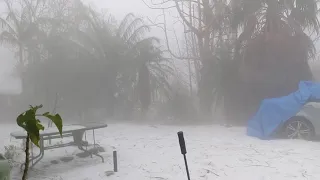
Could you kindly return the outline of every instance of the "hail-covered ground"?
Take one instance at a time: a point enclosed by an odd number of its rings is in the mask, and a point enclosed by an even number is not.
[[[187,157],[191,179],[204,180],[290,180],[294,179],[309,180],[320,180],[320,143],[297,140],[280,140],[264,141],[246,136],[245,128],[225,127],[212,125],[188,126],[142,125],[110,123],[107,128],[94,131],[98,142],[106,151],[101,153],[105,158],[104,164],[99,157],[81,158],[75,155],[81,151],[74,147],[69,147],[45,151],[44,158],[30,171],[29,180],[45,180],[49,179],[70,180],[187,180],[183,156],[181,155],[176,131],[184,131],[187,149]],[[14,145],[19,148],[22,142],[10,138],[10,132],[20,129],[14,125],[0,124],[0,145]],[[116,149],[118,156],[118,172],[112,173],[113,169],[112,152]],[[13,179],[20,179],[21,173],[18,167],[14,167],[12,171]],[[16,160],[23,162],[23,152],[18,149]],[[71,162],[61,162],[62,157],[75,157]],[[92,133],[88,131],[86,138],[90,142],[92,138]],[[64,138],[63,141],[69,141],[72,139]],[[60,143],[60,139],[51,143]],[[4,151],[2,146],[0,151]]]

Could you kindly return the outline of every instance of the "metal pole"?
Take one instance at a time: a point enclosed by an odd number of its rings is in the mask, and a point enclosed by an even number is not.
[[[94,149],[96,146],[95,133],[95,132],[94,128],[93,131],[93,135],[94,145]]]
[[[188,180],[190,180],[190,176],[187,162],[186,155],[187,154],[185,142],[183,132],[181,131],[177,133],[178,135],[179,143],[181,151],[181,154],[183,154],[184,158],[185,165],[186,169],[187,175]]]
[[[117,159],[117,151],[113,151],[113,160],[114,168],[114,172],[118,172],[118,168]]]
[[[184,153],[183,157],[184,155],[184,160],[186,169],[187,175],[188,180],[190,180],[190,176],[187,162],[186,156]]]

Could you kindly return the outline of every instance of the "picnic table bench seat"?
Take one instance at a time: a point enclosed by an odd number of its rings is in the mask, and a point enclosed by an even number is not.
[[[98,123],[89,123],[85,124],[64,125],[62,131],[62,138],[67,137],[73,137],[73,141],[71,142],[65,143],[46,146],[44,145],[44,141],[47,140],[60,139],[61,137],[56,127],[50,127],[45,129],[44,131],[40,131],[40,139],[39,144],[40,148],[40,152],[39,154],[35,156],[31,156],[30,161],[30,168],[34,167],[44,156],[45,149],[46,150],[66,147],[69,146],[74,146],[78,147],[78,149],[86,153],[89,153],[91,156],[94,155],[101,158],[103,163],[104,162],[104,158],[96,152],[89,151],[83,146],[87,146],[90,144],[86,141],[83,141],[83,137],[85,132],[91,130],[92,130],[93,134],[93,141],[94,141],[93,145],[96,146],[101,146],[98,144],[96,144],[95,137],[95,133],[94,133],[96,129],[106,128],[108,124]],[[16,139],[26,139],[27,135],[26,131],[18,131],[16,132],[12,132],[10,135]]]

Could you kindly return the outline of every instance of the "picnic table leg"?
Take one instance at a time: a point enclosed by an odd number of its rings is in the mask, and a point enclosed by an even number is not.
[[[103,163],[104,163],[104,157],[98,154],[99,153],[94,153],[86,150],[82,147],[84,146],[79,145],[81,146],[78,146],[78,149],[84,152],[89,153],[96,156],[101,158]]]
[[[94,145],[94,149],[96,145],[95,136],[95,130],[93,128],[93,135]]]
[[[44,141],[41,137],[40,140],[40,154],[39,154],[37,159],[32,165],[30,168],[33,168],[41,159],[42,161],[42,159],[44,156]]]
[[[28,167],[33,168],[44,156],[44,142],[42,138],[40,138],[40,143],[39,141],[40,147],[40,152],[37,156],[33,157],[30,158],[31,163],[32,161],[31,166]],[[20,165],[20,169],[21,171],[24,165],[24,163]],[[33,163],[33,162],[35,159],[36,161]]]
[[[84,130],[78,130],[80,131],[76,131],[72,132],[73,136],[74,143],[77,145],[81,144],[85,141],[81,140],[83,139],[83,136],[85,132]]]
[[[87,150],[83,147],[84,143],[82,142],[85,142],[81,139],[83,139],[83,134],[84,136],[85,131],[84,131],[80,130],[82,131],[77,131],[73,132],[74,143],[77,145],[78,149],[84,152],[88,153],[92,156],[93,155],[100,157],[102,160],[103,163],[104,161],[104,160],[103,156],[99,155],[98,153],[94,153]],[[94,141],[95,143],[95,140]]]

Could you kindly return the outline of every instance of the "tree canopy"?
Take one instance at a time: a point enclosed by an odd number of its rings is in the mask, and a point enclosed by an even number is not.
[[[316,50],[311,36],[317,36],[319,31],[318,4],[317,0],[210,0],[153,1],[149,2],[149,7],[161,9],[164,22],[159,24],[146,22],[141,18],[129,13],[119,22],[110,14],[94,9],[78,0],[3,0],[7,10],[5,16],[1,17],[2,31],[0,35],[0,42],[7,47],[11,47],[18,59],[17,68],[23,83],[23,93],[16,102],[26,107],[27,103],[44,104],[49,109],[60,108],[59,112],[72,116],[79,113],[87,113],[99,108],[108,116],[119,114],[130,116],[137,110],[144,116],[157,103],[168,103],[177,104],[177,99],[184,104],[189,102],[190,106],[182,106],[188,109],[198,107],[202,114],[211,115],[214,105],[223,106],[227,115],[233,115],[227,119],[248,119],[264,98],[283,96],[295,90],[300,80],[313,80],[308,61],[316,56]],[[160,39],[149,34],[151,27],[162,25],[165,37],[170,38],[167,34],[166,10],[174,8],[184,29],[184,48],[179,49],[181,53],[177,55],[168,45],[168,39]],[[189,96],[197,95],[197,97],[183,98],[186,94],[174,88],[173,79],[179,79],[181,73],[175,70],[174,63],[177,59],[186,61],[189,72]],[[194,99],[199,99],[199,104],[195,103]],[[195,88],[198,92],[192,93]],[[197,87],[193,88],[194,83]]]

